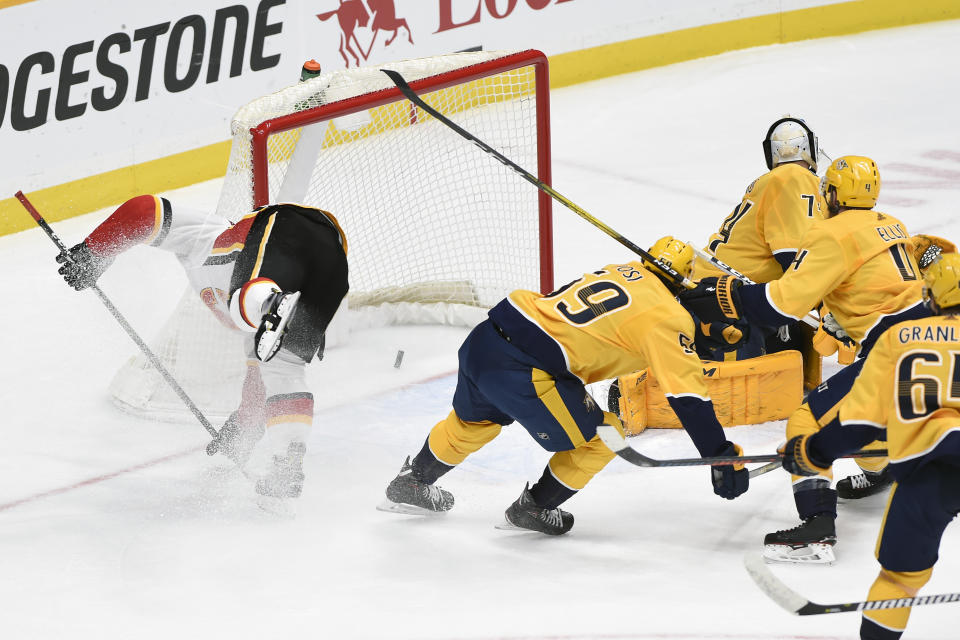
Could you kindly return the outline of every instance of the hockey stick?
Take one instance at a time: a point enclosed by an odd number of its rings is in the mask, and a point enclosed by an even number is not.
[[[691,247],[699,258],[709,262],[722,271],[744,282],[744,284],[756,284],[754,281],[729,265],[703,250],[688,242],[687,245]],[[815,329],[819,328],[820,324],[819,320],[812,315],[812,311],[799,320]]]
[[[782,462],[783,455],[778,454],[765,454],[746,456],[723,456],[692,458],[662,459],[649,458],[630,446],[623,435],[613,426],[602,424],[597,427],[597,434],[607,447],[620,457],[634,465],[642,467],[664,467],[714,465],[723,465]],[[850,458],[871,457],[882,457],[887,455],[887,450],[878,449],[858,451],[842,456]]]
[[[140,349],[183,402],[213,438],[206,448],[209,455],[215,454],[219,448],[219,434],[158,358],[146,344],[115,306],[97,285],[93,284],[90,288],[94,291],[102,303]],[[68,255],[68,249],[38,211],[20,190],[14,195],[37,223],[54,243],[63,255]]]
[[[409,85],[399,72],[386,69],[381,70],[389,77],[409,100],[466,139],[532,184],[601,230],[615,240],[649,262],[654,264],[679,285],[689,289],[695,288],[693,282],[681,275],[670,266],[657,259],[647,251],[641,248],[546,184],[480,139],[458,125],[425,102]]]
[[[760,589],[769,597],[786,610],[795,615],[813,615],[883,609],[903,608],[924,605],[960,602],[960,593],[951,593],[881,600],[872,600],[832,604],[821,604],[810,601],[789,588],[770,571],[761,556],[751,554],[744,557],[744,564],[748,573]]]
[[[759,467],[750,470],[749,475],[751,479],[775,470],[782,467],[782,461],[774,461]]]

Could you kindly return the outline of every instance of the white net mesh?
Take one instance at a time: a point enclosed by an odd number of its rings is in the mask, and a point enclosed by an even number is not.
[[[328,210],[339,220],[347,238],[350,275],[349,316],[336,322],[360,327],[387,322],[437,322],[472,324],[484,316],[486,310],[515,288],[540,289],[540,229],[538,189],[402,97],[384,104],[381,91],[396,86],[377,66],[327,73],[256,100],[240,109],[232,124],[234,142],[216,214],[237,221],[258,204],[254,186],[257,180],[267,188],[258,202],[298,202]],[[546,134],[539,131],[537,88],[533,63],[503,72],[495,67],[501,59],[516,64],[508,52],[473,52],[382,65],[398,72],[411,84],[426,78],[426,86],[413,85],[427,103],[531,173],[545,170],[538,149]],[[241,351],[228,335],[221,340],[212,333],[229,334],[215,322],[196,323],[194,312],[207,312],[198,301],[184,301],[158,342],[176,377],[201,408],[215,416],[227,413],[236,406],[243,369],[242,355],[228,374],[217,351]],[[112,394],[127,410],[159,416],[181,413],[180,402],[146,363],[132,363],[118,374]],[[265,163],[254,162],[252,129],[268,129]],[[187,350],[184,334],[202,326],[204,354],[196,340]],[[290,115],[299,114],[296,128],[286,129]],[[150,385],[125,379],[151,377]],[[466,80],[483,67],[482,77]],[[158,381],[154,393],[146,388]]]

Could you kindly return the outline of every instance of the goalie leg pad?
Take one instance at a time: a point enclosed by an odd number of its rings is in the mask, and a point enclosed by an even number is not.
[[[745,360],[720,362],[702,361],[704,379],[718,419],[724,427],[746,424],[754,424],[786,418],[801,404],[803,389],[802,355],[796,351],[789,350]],[[619,378],[621,394],[620,402],[621,416],[626,433],[632,435],[642,432],[646,426],[660,428],[683,428],[650,368]]]

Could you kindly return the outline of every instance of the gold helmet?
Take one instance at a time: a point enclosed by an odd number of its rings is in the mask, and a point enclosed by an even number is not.
[[[836,204],[842,207],[870,209],[875,206],[879,193],[881,182],[876,164],[872,159],[862,156],[843,156],[832,162],[821,180],[821,191],[828,204],[831,200],[828,194],[832,187],[836,192]]]
[[[924,275],[924,279],[930,295],[941,309],[960,306],[960,253],[943,253],[938,260],[928,267]]]
[[[651,255],[665,265],[671,268],[684,278],[689,277],[693,264],[694,252],[691,247],[671,236],[665,236],[656,241],[649,251]],[[643,265],[648,269],[657,274],[662,274],[669,278],[666,273],[649,260],[643,259]]]

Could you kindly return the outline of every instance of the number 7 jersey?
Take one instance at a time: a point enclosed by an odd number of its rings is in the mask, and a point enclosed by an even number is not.
[[[741,272],[755,282],[765,283],[779,278],[798,250],[801,238],[813,221],[822,219],[825,208],[816,175],[803,166],[787,163],[778,166],[749,185],[743,198],[708,241],[707,250],[719,259]],[[720,271],[707,262],[697,258],[692,279],[723,275]]]

